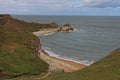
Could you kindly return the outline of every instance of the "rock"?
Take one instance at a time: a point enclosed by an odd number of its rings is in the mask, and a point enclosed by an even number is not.
[[[41,49],[41,44],[38,38],[36,38],[32,40],[31,39],[29,43],[31,47],[34,51],[34,53],[38,53],[39,49]]]
[[[49,25],[51,25],[51,28],[58,28],[59,27],[57,23],[55,22],[53,22]]]
[[[65,24],[59,28],[58,31],[68,31],[72,30],[73,32],[73,27],[69,24]]]
[[[56,29],[60,26],[55,22],[51,22],[53,23],[44,24],[44,27],[42,28],[49,29]]]

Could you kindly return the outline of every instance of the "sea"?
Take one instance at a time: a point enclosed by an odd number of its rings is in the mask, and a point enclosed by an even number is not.
[[[59,32],[46,34],[42,36],[39,36],[40,42],[41,40],[42,47],[49,55],[67,60],[70,60],[79,63],[87,65],[90,65],[95,62],[103,58],[109,54],[112,51],[118,48],[120,48],[120,17],[118,16],[48,16],[30,15],[14,15],[14,17],[20,19],[20,20],[24,20],[28,22],[48,23],[55,22],[61,25],[68,23],[73,26],[74,30],[73,31],[65,32]]]

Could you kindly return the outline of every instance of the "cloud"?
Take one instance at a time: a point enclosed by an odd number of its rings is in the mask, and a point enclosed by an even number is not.
[[[112,7],[113,8],[120,7],[120,0],[83,0],[85,8],[86,7],[95,7],[99,8]]]
[[[85,13],[92,14],[98,14],[97,12],[102,13],[100,14],[104,13],[102,11],[103,9],[105,15],[106,12],[106,14],[111,11],[112,14],[115,9],[116,11],[115,10],[116,14],[119,10],[120,12],[120,1],[118,0],[0,0],[0,13],[4,13],[17,14],[43,14],[41,15],[50,14],[67,14],[65,15],[70,14],[87,14]]]
[[[27,9],[26,3],[22,2],[23,0],[20,1],[16,0],[0,0],[0,7],[3,7],[0,9],[0,13],[7,13],[11,14],[18,13],[22,13],[27,12],[28,8]],[[3,10],[3,8],[4,8],[4,9]]]
[[[111,2],[113,0],[83,0],[84,2],[89,3],[102,3]]]
[[[93,0],[83,0],[83,2],[89,3],[93,2]]]

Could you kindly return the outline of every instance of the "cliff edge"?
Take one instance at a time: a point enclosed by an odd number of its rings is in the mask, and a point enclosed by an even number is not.
[[[16,19],[7,14],[0,14],[0,79],[4,79],[3,80],[10,78],[19,77],[23,75],[32,75],[39,74],[39,75],[43,73],[43,72],[47,72],[48,68],[48,64],[44,61],[39,58],[36,54],[37,54],[39,49],[41,48],[40,43],[38,38],[32,34],[32,31],[35,31],[39,29],[40,28],[45,28],[41,26],[46,26],[46,24],[40,24],[34,23],[34,24],[26,22],[25,22],[21,20]]]

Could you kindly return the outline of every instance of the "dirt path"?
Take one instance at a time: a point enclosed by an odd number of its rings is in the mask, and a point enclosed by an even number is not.
[[[39,80],[47,78],[51,73],[52,72],[48,72],[47,74],[42,77],[38,78],[34,78],[34,80]]]

